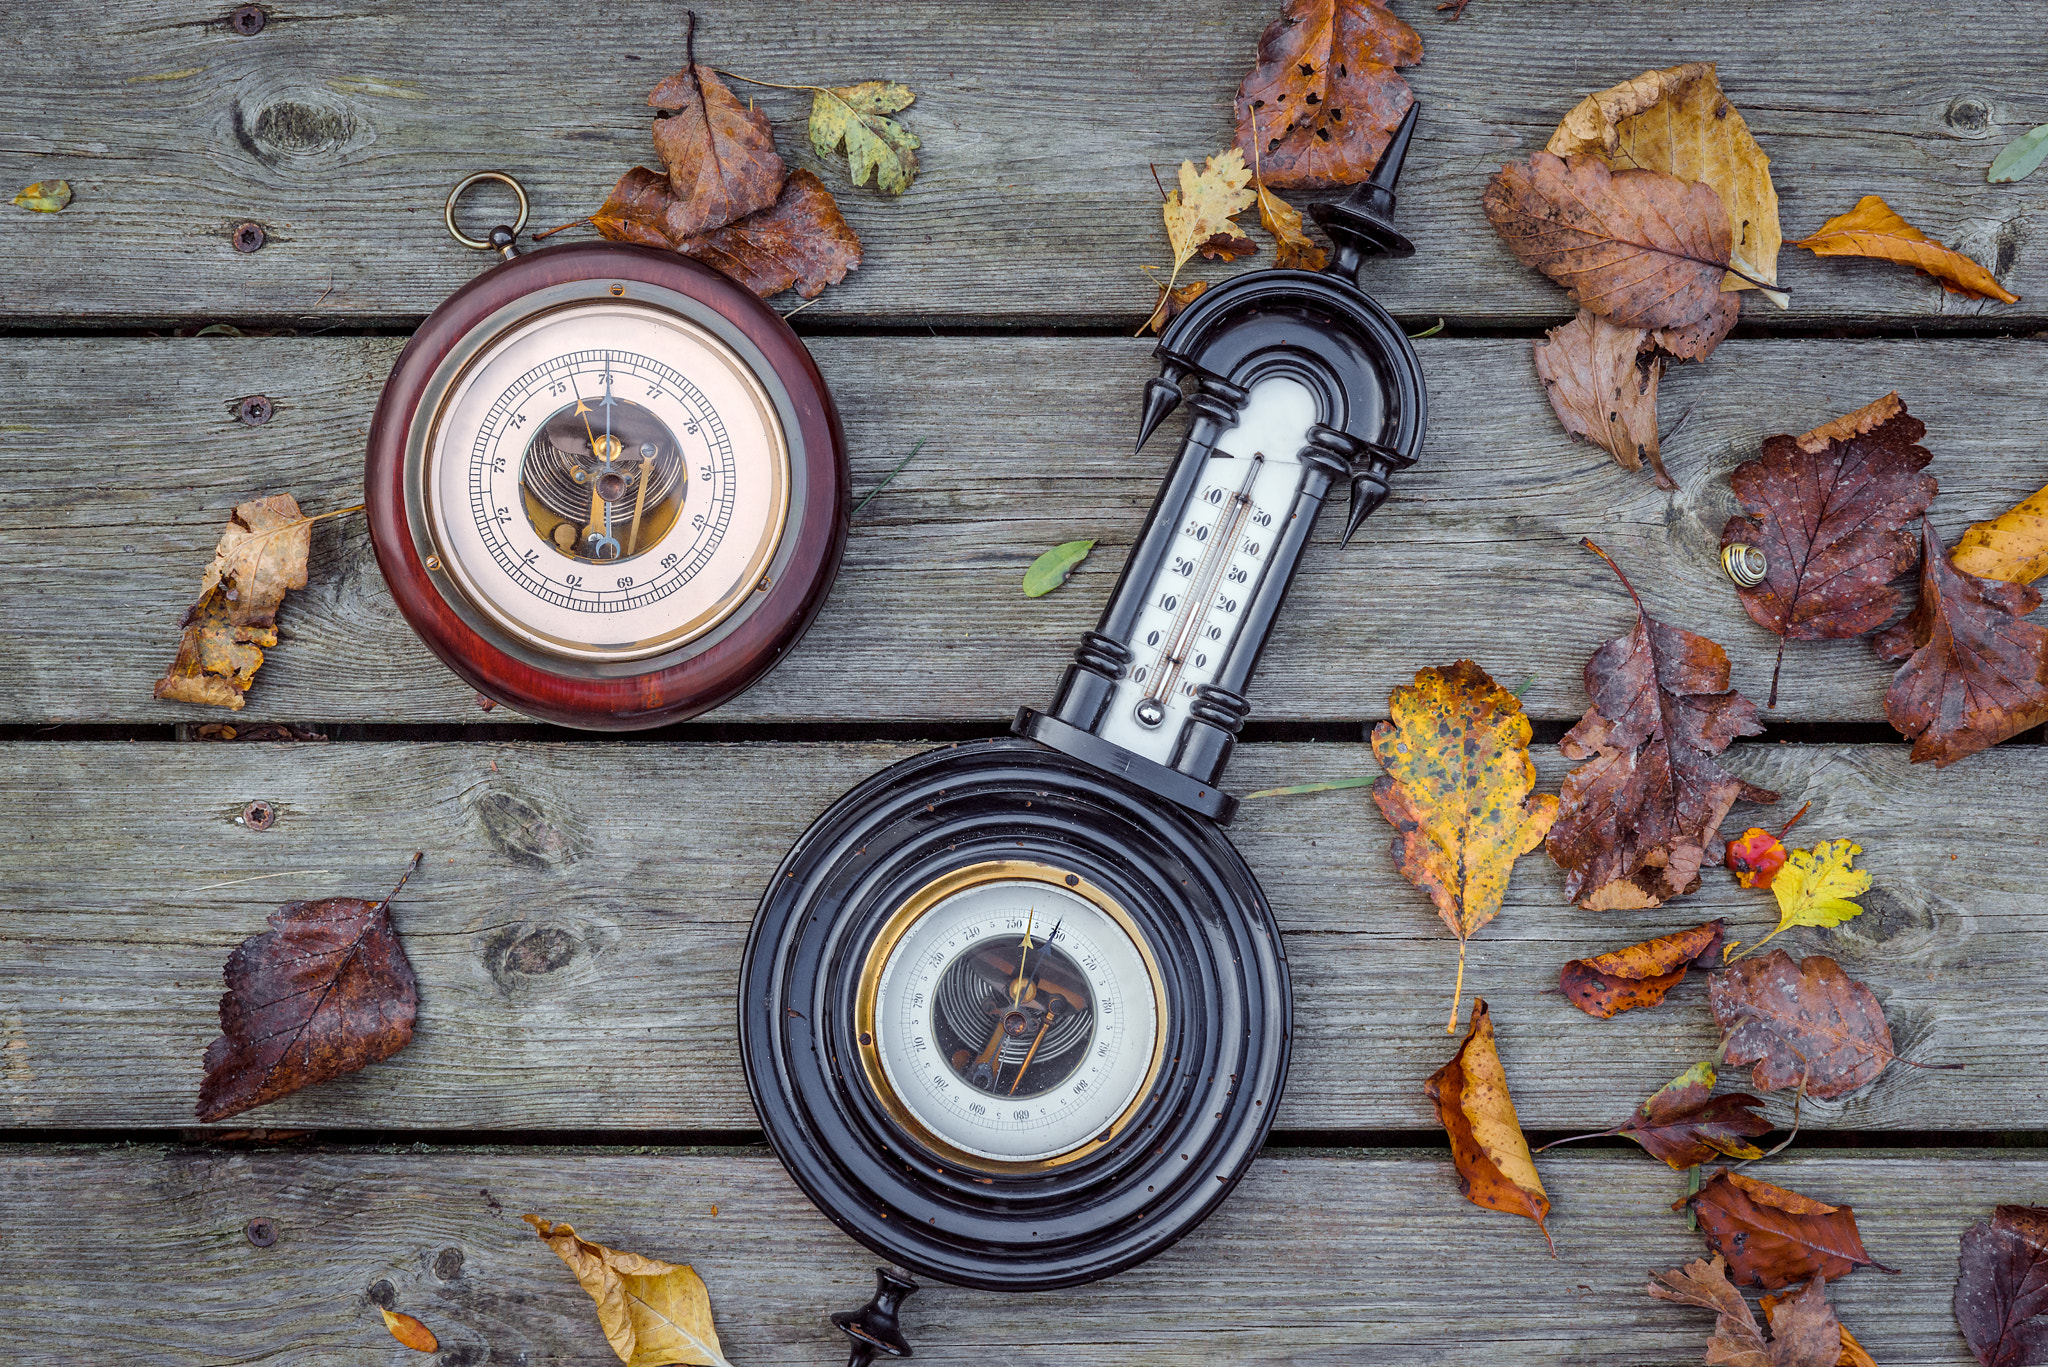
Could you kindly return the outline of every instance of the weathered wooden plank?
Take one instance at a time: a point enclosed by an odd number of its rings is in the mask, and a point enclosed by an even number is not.
[[[1561,433],[1532,372],[1526,342],[1429,339],[1421,344],[1433,400],[1427,452],[1355,545],[1340,553],[1326,524],[1293,594],[1251,693],[1258,719],[1353,719],[1382,713],[1387,690],[1427,663],[1478,657],[1543,717],[1573,718],[1586,706],[1580,670],[1596,644],[1629,625],[1629,601],[1604,565],[1572,544],[1589,533],[1618,557],[1655,611],[1727,645],[1740,689],[1763,700],[1777,642],[1745,616],[1717,565],[1718,531],[1734,506],[1724,475],[1772,431],[1801,431],[1896,386],[1927,424],[1943,489],[1936,518],[1948,535],[2032,492],[2048,474],[2035,432],[2048,407],[2048,341],[1730,341],[1706,367],[1681,367],[1665,379],[1667,424],[1692,413],[1667,455],[1682,488],[1670,495]],[[1179,433],[1173,424],[1141,458],[1128,455],[1137,389],[1153,369],[1145,342],[1113,339],[820,339],[817,354],[845,408],[858,490],[870,489],[921,439],[928,445],[856,522],[840,584],[806,641],[773,676],[714,715],[720,720],[1002,720],[1020,703],[1043,703],[1078,635],[1095,621]],[[0,671],[8,680],[0,721],[219,721],[230,714],[154,701],[149,688],[174,653],[178,623],[233,502],[286,486],[312,511],[356,503],[367,418],[399,343],[390,339],[0,342],[0,379],[15,407],[0,435],[0,533],[12,568],[0,591]],[[303,721],[478,721],[476,698],[420,646],[391,605],[359,518],[317,528],[311,587],[292,596],[243,718]],[[1788,653],[1778,718],[1879,721],[1889,672],[1863,642],[1796,643]],[[1084,535],[1102,543],[1068,588],[1040,601],[1021,597],[1021,573],[1044,547]],[[230,401],[266,392],[278,411],[263,428],[235,422]]]
[[[331,895],[377,895],[416,848],[428,855],[394,912],[422,985],[418,1037],[395,1059],[229,1123],[379,1129],[746,1129],[756,1124],[739,1069],[734,1021],[737,963],[759,890],[804,825],[844,788],[913,749],[894,745],[12,745],[0,845],[0,1119],[14,1128],[188,1125],[228,953],[279,901]],[[1805,1108],[1808,1127],[1879,1130],[2048,1128],[2032,1043],[2041,1034],[2048,922],[2038,810],[2048,753],[2036,745],[1992,751],[1943,774],[1905,764],[1903,748],[1742,745],[1732,767],[1785,795],[1775,812],[1743,806],[1729,825],[1784,819],[1809,800],[1803,839],[1858,837],[1877,885],[1864,916],[1832,932],[1791,931],[1776,942],[1797,953],[1830,952],[1880,995],[1901,1054],[1966,1070],[1892,1069],[1855,1099]],[[1233,835],[1265,885],[1287,940],[1297,998],[1293,1073],[1278,1123],[1283,1129],[1436,1128],[1422,1085],[1454,1048],[1445,1031],[1456,952],[1426,900],[1391,870],[1387,829],[1364,790],[1249,802]],[[1732,938],[1752,942],[1777,921],[1775,902],[1716,871],[1682,904],[1644,915],[1588,914],[1562,905],[1560,873],[1539,853],[1520,864],[1504,912],[1472,942],[1465,990],[1490,1001],[1524,1123],[1539,1129],[1601,1129],[1717,1043],[1702,982],[1684,983],[1664,1005],[1600,1022],[1581,1015],[1554,991],[1563,961],[1724,915]],[[1240,788],[1374,772],[1368,748],[1356,744],[1247,746],[1231,775]],[[260,834],[235,821],[246,802],[260,797],[277,808],[277,824]],[[1542,784],[1553,792],[1564,766],[1544,752]]]
[[[375,1307],[382,1299],[426,1322],[440,1338],[442,1362],[613,1363],[587,1297],[517,1215],[530,1209],[612,1245],[692,1264],[707,1282],[727,1357],[742,1364],[838,1362],[845,1345],[824,1317],[868,1298],[874,1259],[812,1209],[769,1155],[728,1151],[227,1152],[146,1148],[13,1151],[0,1169],[9,1216],[0,1239],[15,1270],[4,1314],[22,1327],[9,1352],[22,1365],[74,1363],[88,1341],[99,1357],[169,1363],[349,1364],[420,1361],[389,1341]],[[1712,1328],[1709,1316],[1647,1297],[1646,1272],[1704,1256],[1701,1239],[1666,1209],[1683,1180],[1640,1154],[1562,1152],[1541,1158],[1559,1259],[1527,1223],[1465,1203],[1447,1159],[1437,1152],[1268,1151],[1229,1202],[1189,1238],[1148,1264],[1087,1288],[1021,1297],[928,1284],[905,1305],[904,1326],[920,1363],[1098,1364],[1605,1364],[1696,1363]],[[1794,1153],[1761,1175],[1854,1210],[1868,1250],[1901,1274],[1862,1270],[1827,1288],[1843,1322],[1888,1367],[1969,1362],[1950,1309],[1959,1234],[2000,1202],[2048,1202],[2048,1161],[2028,1151]],[[275,1221],[276,1243],[252,1248],[242,1230],[257,1215]]]
[[[619,172],[651,157],[645,91],[681,61],[680,15],[657,0],[609,5],[600,23],[570,24],[541,0],[358,7],[318,0],[277,10],[255,38],[230,32],[224,13],[150,0],[23,14],[14,31],[13,133],[3,159],[10,183],[67,176],[79,197],[62,215],[0,214],[0,258],[35,265],[0,291],[0,312],[16,323],[228,316],[360,321],[421,316],[482,265],[444,237],[438,212],[447,188],[470,170],[503,166],[529,185],[537,227],[590,213]],[[1756,326],[1797,326],[1817,319],[2038,324],[2048,295],[2048,255],[2028,227],[2048,213],[2048,182],[1988,187],[1983,173],[2002,143],[2048,116],[2048,53],[2015,37],[2048,28],[2048,6],[2033,0],[1983,11],[1900,9],[1877,0],[1746,0],[1720,6],[1707,33],[1693,7],[1610,0],[1567,6],[1494,5],[1448,25],[1422,0],[1395,7],[1425,33],[1428,58],[1410,77],[1427,111],[1402,184],[1401,222],[1421,248],[1415,261],[1373,268],[1370,282],[1402,316],[1534,321],[1568,313],[1560,293],[1507,258],[1478,209],[1484,178],[1504,160],[1541,145],[1561,115],[1585,93],[1680,59],[1719,60],[1724,84],[1772,158],[1788,240],[1877,192],[1928,233],[1984,257],[2026,302],[2006,309],[1957,301],[1897,268],[1823,262],[1788,249],[1780,276],[1797,300],[1792,314],[1750,304]],[[820,167],[866,243],[868,264],[815,306],[811,318],[937,318],[982,325],[1143,316],[1152,302],[1138,266],[1166,259],[1150,162],[1168,166],[1226,143],[1231,97],[1276,6],[1210,0],[1098,6],[1082,1],[951,8],[764,0],[707,13],[698,51],[714,63],[771,81],[836,83],[885,74],[919,90],[909,123],[924,139],[922,179],[898,202],[848,188],[843,168]],[[806,92],[744,87],[774,119],[785,158],[817,166],[803,134]],[[229,241],[243,220],[265,225],[270,245],[244,256]]]

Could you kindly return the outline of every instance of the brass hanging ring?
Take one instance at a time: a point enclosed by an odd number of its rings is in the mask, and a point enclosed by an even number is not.
[[[499,171],[486,171],[469,175],[457,183],[448,195],[444,209],[444,219],[448,232],[461,245],[476,250],[499,250],[498,245],[490,241],[472,238],[463,233],[456,225],[455,212],[458,199],[470,187],[480,182],[493,181],[509,186],[517,197],[519,208],[517,220],[510,226],[514,238],[527,222],[529,210],[527,197],[520,183],[509,174]]]
[[[1763,583],[1767,573],[1767,561],[1763,552],[1756,547],[1743,543],[1731,543],[1723,548],[1720,559],[1724,571],[1733,582],[1744,588],[1753,588]]]

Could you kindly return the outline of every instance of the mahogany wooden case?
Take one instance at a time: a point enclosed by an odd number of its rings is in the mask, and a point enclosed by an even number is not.
[[[618,244],[574,244],[540,249],[499,264],[460,289],[426,319],[395,363],[372,420],[365,473],[367,511],[379,567],[405,620],[446,665],[486,697],[543,720],[589,729],[637,729],[688,719],[747,689],[795,645],[825,600],[842,558],[851,509],[843,430],[835,406],[808,350],[777,314],[751,292],[717,271],[668,251]],[[438,582],[421,555],[425,539],[407,487],[409,461],[416,461],[435,416],[433,406],[455,378],[450,356],[560,305],[565,298],[651,304],[710,329],[747,359],[778,410],[788,448],[792,487],[785,527],[763,587],[720,628],[655,659],[594,670],[536,659],[513,643],[491,639]]]

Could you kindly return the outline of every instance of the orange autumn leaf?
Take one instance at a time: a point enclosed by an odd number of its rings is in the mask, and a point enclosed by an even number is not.
[[[1995,519],[1976,523],[1968,528],[1952,550],[1951,557],[1957,569],[1976,577],[2026,584],[2048,573],[2048,487],[2043,488]]]
[[[1669,990],[1683,980],[1691,965],[1710,965],[1719,959],[1726,923],[1722,918],[1685,931],[1676,932],[1589,959],[1571,959],[1560,973],[1560,989],[1579,1009],[1602,1020],[1626,1010],[1657,1004]]]
[[[1831,1205],[1723,1168],[1718,1169],[1696,1192],[1673,1203],[1673,1210],[1692,1208],[1708,1247],[1728,1259],[1733,1282],[1773,1290],[1820,1275],[1836,1281],[1863,1266],[1890,1273],[1897,1271],[1873,1260],[1864,1248],[1851,1207]]]
[[[2020,298],[2006,290],[1989,270],[1970,258],[1931,239],[1903,219],[1877,195],[1865,195],[1852,210],[1828,220],[1815,234],[1792,243],[1823,256],[1852,256],[1879,259],[1910,265],[1936,278],[1949,292],[2017,304]]]
[[[385,1325],[393,1337],[402,1345],[417,1352],[430,1353],[437,1351],[439,1344],[434,1334],[419,1320],[407,1314],[398,1313],[379,1306]]]
[[[1526,1217],[1538,1224],[1555,1258],[1556,1251],[1545,1221],[1551,1207],[1519,1123],[1498,1054],[1488,1009],[1484,999],[1475,998],[1467,1037],[1451,1060],[1431,1077],[1425,1086],[1449,1138],[1461,1192],[1476,1205]]]

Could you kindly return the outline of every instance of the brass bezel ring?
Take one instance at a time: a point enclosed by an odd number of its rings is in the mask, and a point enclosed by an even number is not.
[[[523,188],[515,178],[503,171],[485,171],[472,174],[459,181],[450,192],[444,206],[444,222],[451,237],[461,245],[470,249],[490,251],[498,248],[487,240],[478,240],[465,235],[456,225],[455,212],[458,199],[467,189],[480,182],[493,181],[509,186],[516,195],[519,205],[518,217],[511,227],[514,238],[522,230],[529,217],[529,204]]]

